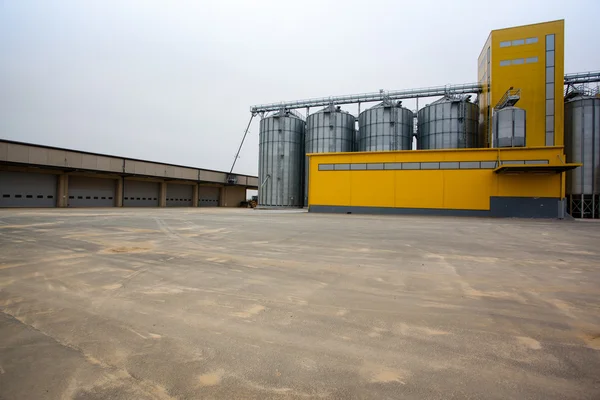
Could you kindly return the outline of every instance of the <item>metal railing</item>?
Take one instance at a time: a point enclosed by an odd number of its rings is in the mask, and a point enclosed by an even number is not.
[[[477,93],[481,92],[481,87],[479,83],[449,85],[423,88],[389,91],[383,91],[351,95],[334,96],[276,103],[272,103],[252,106],[250,110],[253,113],[274,111],[282,109],[293,109],[310,107],[325,106],[332,104],[336,105],[389,100],[397,100],[421,97],[443,96],[449,94],[462,94]]]

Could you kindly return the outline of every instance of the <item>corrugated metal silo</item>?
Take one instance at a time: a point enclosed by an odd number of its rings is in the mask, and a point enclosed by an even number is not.
[[[305,143],[305,148],[306,154],[313,153],[348,152],[353,151],[355,128],[355,117],[347,112],[343,111],[338,107],[332,105],[308,116],[306,124]],[[308,205],[308,157],[306,157],[305,166],[305,180],[304,205]]]
[[[567,172],[566,179],[566,189],[568,210],[572,216],[580,218],[600,218],[599,212],[600,202],[600,98],[589,96],[579,96],[565,103],[565,154],[567,163],[583,163],[581,167]]]
[[[362,112],[359,116],[359,128],[357,138],[357,151],[377,151],[400,150],[412,150],[413,122],[414,114],[409,110],[401,106],[401,102],[384,101],[384,102]]]
[[[259,147],[259,206],[276,207],[303,207],[303,170],[305,159],[304,145],[305,123],[300,117],[288,111],[282,111],[260,120]]]
[[[418,149],[443,149],[474,148],[478,148],[478,127],[479,123],[478,106],[464,98],[458,98],[445,97],[428,105],[418,111],[418,139],[417,143]]]
[[[494,110],[493,119],[493,148],[506,147],[524,147],[526,143],[526,110],[515,107],[508,107],[498,110]]]

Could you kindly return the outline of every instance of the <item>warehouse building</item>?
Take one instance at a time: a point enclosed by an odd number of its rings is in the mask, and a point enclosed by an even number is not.
[[[257,177],[182,166],[92,153],[10,141],[0,139],[0,207],[218,207],[238,207],[246,198],[246,190],[258,188]]]
[[[478,79],[476,83],[296,101],[253,106],[251,112],[262,116],[260,145],[261,149],[259,204],[272,207],[302,206],[302,195],[311,212],[464,215],[484,216],[562,218],[570,214],[576,217],[599,218],[600,194],[600,93],[588,84],[600,81],[600,72],[564,74],[564,20],[491,31],[478,59]],[[339,104],[358,103],[359,114],[355,124],[350,124]],[[417,99],[417,109],[413,112],[402,105],[401,99]],[[419,98],[439,96],[438,100],[419,108]],[[360,112],[361,103],[380,101],[377,105]],[[293,109],[306,108],[306,123]],[[310,115],[310,107],[326,106],[317,113]],[[413,136],[417,141],[417,150],[412,149]],[[309,183],[303,191],[302,178]],[[306,153],[306,162],[300,161]]]

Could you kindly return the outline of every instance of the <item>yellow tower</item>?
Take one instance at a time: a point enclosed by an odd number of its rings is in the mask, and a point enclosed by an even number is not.
[[[495,106],[509,88],[520,89],[521,97],[516,106],[526,110],[526,147],[551,146],[563,146],[564,139],[564,20],[548,22],[496,30],[491,32],[478,59],[478,81],[483,85],[483,91],[479,98],[481,142],[488,148],[492,142],[492,118]]]

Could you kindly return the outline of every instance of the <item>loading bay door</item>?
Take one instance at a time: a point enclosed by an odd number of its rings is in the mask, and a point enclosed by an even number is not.
[[[183,184],[167,183],[166,203],[167,207],[179,207],[183,206],[188,207],[192,206],[193,190],[195,186]]]
[[[79,176],[69,176],[68,185],[68,207],[111,207],[115,205],[116,189],[117,180],[113,179]]]
[[[125,179],[124,182],[123,206],[140,207],[159,207],[160,184],[156,182],[143,181],[129,180]]]
[[[54,207],[56,204],[57,188],[57,175],[25,172],[0,171],[0,207]]]
[[[219,207],[220,187],[200,186],[199,189],[199,202],[198,207]]]

